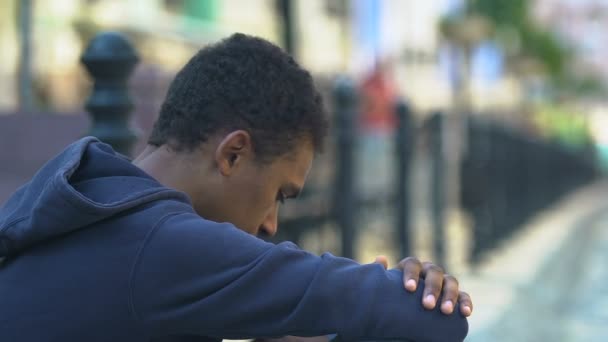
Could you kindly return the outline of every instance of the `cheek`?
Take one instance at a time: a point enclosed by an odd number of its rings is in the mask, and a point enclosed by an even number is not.
[[[259,197],[255,203],[252,208],[252,212],[250,218],[254,222],[250,222],[256,225],[255,229],[259,227],[263,224],[268,220],[272,221],[277,212],[278,206],[276,199],[276,194],[269,195],[268,193],[264,193]]]
[[[276,203],[278,187],[269,181],[262,178],[261,177],[260,181],[253,183],[255,184],[251,189],[251,195],[252,207],[255,207],[258,212],[262,215],[266,214],[273,209]]]
[[[246,176],[233,183],[231,200],[227,203],[235,208],[235,215],[239,215],[239,219],[247,230],[256,229],[262,224],[268,215],[272,213],[275,208],[278,187],[265,173],[255,172],[258,170],[249,170]]]
[[[258,186],[247,189],[249,190],[241,189],[241,196],[234,201],[239,203],[239,207],[236,214],[240,216],[242,220],[246,223],[248,227],[252,226],[252,229],[257,229],[271,212],[276,204],[276,194],[271,194],[261,187]]]
[[[272,213],[275,208],[277,204],[276,199],[276,195],[270,196],[266,194],[262,197],[258,198],[255,205],[256,216],[264,220],[268,215]]]

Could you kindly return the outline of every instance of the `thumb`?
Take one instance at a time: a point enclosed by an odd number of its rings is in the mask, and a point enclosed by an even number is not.
[[[386,256],[382,255],[376,257],[374,263],[381,264],[386,270],[388,267],[388,259]]]

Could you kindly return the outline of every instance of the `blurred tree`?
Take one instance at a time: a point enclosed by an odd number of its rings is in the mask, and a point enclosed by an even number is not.
[[[466,10],[467,14],[477,14],[485,16],[498,26],[504,25],[511,26],[513,25],[520,26],[526,23],[528,19],[527,6],[528,1],[524,0],[467,0]]]
[[[537,25],[530,14],[530,1],[524,0],[466,0],[465,17],[472,17],[479,16],[487,19],[494,28],[492,38],[504,47],[511,70],[524,77],[530,74],[530,66],[534,65],[532,72],[541,73],[547,78],[555,93],[559,96],[602,96],[605,92],[603,85],[592,75],[583,75],[570,72],[569,67],[573,61],[572,50],[552,32]]]
[[[529,14],[529,1],[523,0],[467,0],[467,11],[469,15],[481,15],[491,21],[496,27],[496,38],[504,45],[512,45],[512,41],[503,41],[507,39],[515,39],[517,43],[513,53],[515,58],[523,56],[527,58],[533,58],[541,61],[550,76],[558,78],[563,76],[565,66],[570,56],[569,50],[554,34],[535,25]],[[510,34],[500,34],[508,31]]]
[[[492,39],[502,47],[509,70],[518,76],[525,94],[523,105],[536,103],[542,105],[533,110],[532,118],[543,134],[573,148],[587,145],[590,140],[587,126],[580,117],[582,113],[570,111],[565,104],[575,100],[579,101],[586,98],[604,98],[607,92],[604,83],[595,75],[576,67],[573,50],[553,32],[538,25],[530,11],[531,2],[526,0],[465,0],[462,10],[443,19],[440,24],[441,33],[449,41],[463,47],[465,51],[472,49],[483,39]],[[538,99],[549,100],[554,104],[541,104],[546,101],[537,102]],[[542,88],[539,94],[538,83],[540,79]],[[559,110],[563,105],[564,111]]]

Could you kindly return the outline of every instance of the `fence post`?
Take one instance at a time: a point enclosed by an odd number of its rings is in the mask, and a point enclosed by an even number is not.
[[[410,217],[409,189],[408,185],[414,140],[413,136],[414,132],[410,108],[404,100],[398,100],[396,104],[395,111],[398,121],[396,136],[397,169],[396,180],[397,189],[396,194],[396,223],[395,231],[397,234],[397,240],[399,244],[400,257],[405,257],[411,254],[409,215]]]
[[[335,113],[335,129],[337,134],[336,149],[336,162],[335,187],[333,197],[333,204],[334,214],[338,225],[341,231],[341,236],[342,256],[349,258],[354,258],[354,240],[355,230],[354,217],[356,209],[356,194],[354,188],[354,162],[355,118],[356,112],[355,99],[356,95],[354,86],[351,80],[347,78],[341,78],[336,81],[333,91],[333,97]]]
[[[433,229],[433,250],[435,262],[440,265],[446,265],[444,236],[445,214],[445,176],[444,149],[443,134],[445,121],[441,112],[434,112],[429,120],[431,157],[432,158],[431,171],[431,209]]]
[[[127,89],[127,80],[139,59],[133,47],[125,37],[115,32],[104,32],[94,37],[89,44],[81,58],[81,61],[92,78],[94,83],[92,92],[87,101],[85,107],[92,117],[92,125],[88,133],[111,145],[117,151],[128,156],[137,137],[129,128],[129,115],[133,105]]]
[[[295,41],[296,36],[295,31],[296,33],[295,23],[293,13],[294,8],[294,4],[292,0],[276,0],[276,9],[280,18],[282,22],[282,42],[285,49],[290,55],[295,56],[297,51],[295,51],[296,46]]]
[[[481,259],[481,255],[485,246],[488,242],[492,227],[491,202],[492,180],[490,172],[492,165],[491,141],[490,132],[486,123],[474,119],[470,116],[467,128],[468,140],[468,151],[465,159],[463,159],[461,167],[461,192],[462,196],[461,203],[471,214],[473,219],[473,235],[474,241],[470,254],[470,260],[473,265],[477,265]]]

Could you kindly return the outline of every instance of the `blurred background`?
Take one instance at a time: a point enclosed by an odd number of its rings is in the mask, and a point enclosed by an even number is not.
[[[311,72],[323,94],[332,124],[327,152],[317,158],[302,197],[282,208],[279,240],[290,240],[315,253],[330,252],[370,263],[376,255],[387,255],[392,265],[408,254],[432,260],[460,278],[462,287],[473,295],[476,307],[471,322],[470,341],[608,341],[608,290],[600,285],[608,283],[608,232],[604,229],[607,187],[603,179],[608,168],[608,47],[603,36],[608,28],[608,0],[63,0],[0,0],[0,204],[47,160],[82,135],[96,135],[132,157],[143,148],[172,77],[200,47],[237,32],[260,36],[283,47]],[[109,88],[111,96],[98,101]]]

